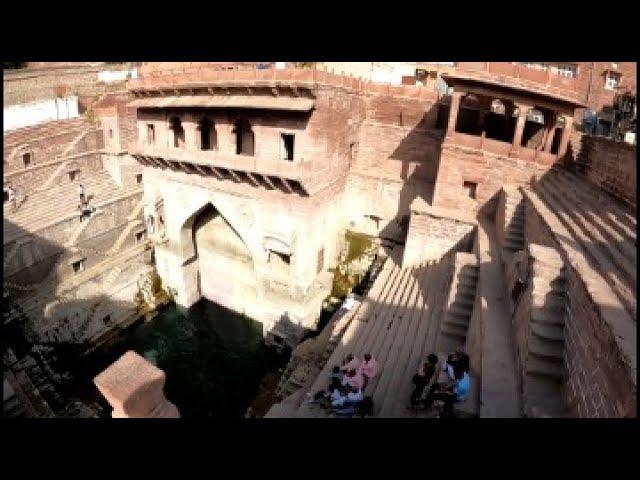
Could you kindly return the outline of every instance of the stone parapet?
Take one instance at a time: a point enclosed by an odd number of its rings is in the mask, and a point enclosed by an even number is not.
[[[295,86],[314,90],[321,86],[342,87],[357,93],[368,95],[389,95],[421,99],[427,99],[438,100],[438,93],[416,85],[405,85],[399,86],[376,83],[353,77],[333,74],[322,70],[303,68],[278,69],[224,70],[210,66],[202,65],[185,66],[181,68],[173,68],[169,65],[164,69],[158,70],[145,74],[142,70],[140,77],[129,81],[127,87],[129,91],[138,92],[168,89],[174,91],[177,85],[183,88],[193,88],[211,86],[242,86],[246,85],[263,86]]]
[[[175,406],[166,399],[163,390],[166,377],[164,372],[133,351],[128,351],[123,356],[94,378],[94,382],[98,389],[114,409],[112,413],[112,418],[179,418],[180,414]]]

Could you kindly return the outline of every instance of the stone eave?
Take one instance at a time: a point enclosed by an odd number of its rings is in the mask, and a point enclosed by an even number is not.
[[[520,96],[537,97],[544,101],[559,104],[566,108],[585,108],[586,104],[574,97],[569,95],[543,89],[542,86],[538,87],[531,82],[525,86],[516,84],[517,78],[512,81],[507,78],[489,74],[476,75],[468,73],[442,73],[442,77],[449,86],[477,86],[489,89],[494,89],[498,88],[508,94],[510,91],[514,95]]]

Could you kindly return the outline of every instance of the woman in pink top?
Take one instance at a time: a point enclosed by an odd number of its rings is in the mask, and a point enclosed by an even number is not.
[[[361,365],[361,361],[356,357],[356,358],[351,354],[349,354],[346,358],[341,370],[345,371],[354,370],[359,370]]]
[[[364,361],[361,365],[361,372],[363,376],[364,380],[364,387],[366,387],[370,379],[374,378],[378,373],[378,365],[377,361],[373,358],[371,354],[368,353],[364,355]]]
[[[360,371],[354,369],[350,369],[346,374],[343,380],[344,384],[346,384],[358,390],[363,389],[365,380]]]

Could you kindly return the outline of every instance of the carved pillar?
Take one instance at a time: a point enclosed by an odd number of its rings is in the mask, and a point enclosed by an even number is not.
[[[449,114],[449,118],[446,135],[450,137],[454,135],[461,99],[463,92],[455,91],[454,92],[451,97],[450,110]]]
[[[133,351],[128,351],[109,367],[94,378],[94,384],[114,409],[112,413],[112,418],[179,418],[180,414],[175,406],[166,399],[163,390],[165,379],[164,372]]]
[[[516,104],[518,108],[518,116],[513,139],[512,146],[510,154],[513,156],[517,156],[519,152],[521,142],[527,115],[530,108],[528,105]]]
[[[552,146],[556,131],[557,115],[553,114],[549,125],[547,128],[545,142],[542,149],[546,152],[550,152]]]
[[[200,150],[200,140],[199,135],[200,133],[197,122],[193,117],[187,117],[182,124],[185,134],[185,144],[184,148],[187,150]]]
[[[558,157],[562,158],[566,153],[572,129],[573,117],[568,116],[564,116],[565,122],[564,127],[562,131],[562,136],[560,142],[558,153]]]

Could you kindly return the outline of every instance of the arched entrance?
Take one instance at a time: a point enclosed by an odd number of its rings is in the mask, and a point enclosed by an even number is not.
[[[204,297],[211,301],[241,313],[248,311],[250,302],[255,302],[257,281],[252,254],[242,238],[212,204],[208,203],[189,218],[182,227],[181,238],[188,262],[194,270],[194,287],[198,289],[198,297]]]

